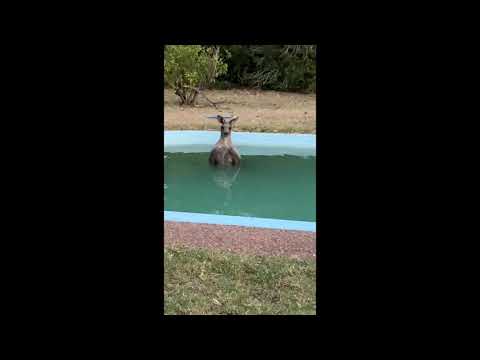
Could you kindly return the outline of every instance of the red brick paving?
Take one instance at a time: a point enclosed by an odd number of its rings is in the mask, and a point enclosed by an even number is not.
[[[255,255],[277,255],[286,256],[299,259],[311,259],[316,257],[316,233],[312,232],[268,229],[238,226],[202,224],[178,222],[164,222],[164,247],[170,247],[181,246],[206,248],[227,251],[244,254]]]

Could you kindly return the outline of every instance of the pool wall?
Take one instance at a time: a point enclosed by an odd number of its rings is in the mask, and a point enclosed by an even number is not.
[[[301,134],[261,133],[235,132],[232,135],[232,142],[242,155],[285,155],[308,156],[316,156],[316,135]],[[261,218],[207,214],[168,211],[164,211],[164,220],[169,221],[244,226],[277,229],[305,231],[316,232],[316,222],[309,222]],[[219,131],[164,131],[164,152],[180,152],[191,153],[198,152],[210,152],[214,145],[219,140]]]
[[[270,133],[262,133],[234,132],[232,135],[232,142],[239,151],[241,155],[285,155],[312,156],[316,156],[316,136],[308,134],[292,134]],[[164,131],[164,150],[170,152],[210,152],[219,138],[219,131]]]

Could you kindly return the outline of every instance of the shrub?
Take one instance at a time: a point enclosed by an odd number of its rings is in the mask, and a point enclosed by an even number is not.
[[[182,104],[191,105],[195,103],[197,96],[201,90],[212,85],[219,76],[226,73],[227,69],[227,65],[220,56],[220,51],[219,47],[203,47],[199,45],[166,45],[164,52],[164,81],[166,85],[174,89],[176,94],[180,99]]]
[[[310,45],[228,45],[226,46],[221,46],[221,53],[225,55],[226,61],[228,65],[228,72],[219,78],[220,81],[226,81],[243,86],[248,86],[274,90],[293,91],[316,91],[316,45]]]

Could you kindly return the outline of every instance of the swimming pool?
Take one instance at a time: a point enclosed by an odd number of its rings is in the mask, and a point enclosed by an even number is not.
[[[316,190],[315,185],[316,167],[316,148],[315,135],[255,133],[232,133],[232,141],[242,156],[241,168],[217,169],[208,166],[208,155],[218,138],[218,131],[165,131],[164,162],[165,178],[164,189],[164,217],[166,221],[177,221],[214,224],[247,226],[291,230],[316,231]]]

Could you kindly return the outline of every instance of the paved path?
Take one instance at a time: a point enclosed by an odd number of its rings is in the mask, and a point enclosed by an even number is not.
[[[164,245],[167,247],[184,246],[191,247],[199,247],[233,252],[237,253],[255,255],[279,255],[302,259],[311,259],[316,257],[316,233],[311,232],[297,231],[277,230],[235,226],[203,224],[199,224],[178,222],[164,222]]]

